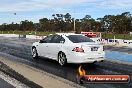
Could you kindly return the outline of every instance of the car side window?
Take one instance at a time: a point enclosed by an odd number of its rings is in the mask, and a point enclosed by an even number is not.
[[[62,36],[61,36],[60,35],[59,43],[63,42],[64,44],[65,40]]]
[[[50,43],[52,39],[53,35],[49,35],[51,36],[48,36],[42,40],[42,41],[46,43]]]
[[[58,35],[54,35],[51,41],[53,43],[61,43],[61,41],[65,42],[65,40],[62,36]]]

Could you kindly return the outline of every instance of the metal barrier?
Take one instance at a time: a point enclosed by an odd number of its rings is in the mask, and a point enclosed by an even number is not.
[[[19,38],[26,38],[26,35],[19,35]]]

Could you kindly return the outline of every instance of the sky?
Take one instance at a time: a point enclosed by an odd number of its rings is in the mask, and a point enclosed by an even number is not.
[[[115,15],[120,14],[124,12],[130,12],[132,15],[132,0],[0,0],[0,24],[7,23],[9,23],[8,24],[13,22],[16,23],[20,23],[20,21],[27,20],[32,21],[35,23],[39,22],[39,19],[44,18],[46,18],[45,17],[49,19],[53,18],[52,15],[53,14],[59,13],[64,14],[69,13],[71,14],[73,18],[79,19],[84,17],[86,15],[91,15],[92,18],[96,19],[102,17],[106,15]],[[15,12],[16,14],[16,15],[14,14]]]

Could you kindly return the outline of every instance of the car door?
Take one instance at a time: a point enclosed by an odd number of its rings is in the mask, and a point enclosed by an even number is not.
[[[48,47],[49,51],[49,53],[48,53],[52,59],[57,59],[58,52],[60,51],[63,46],[64,41],[65,41],[63,37],[59,35],[54,35],[52,38],[51,42]],[[62,41],[63,41],[63,42],[62,43]]]
[[[48,54],[48,46],[51,41],[51,40],[53,36],[51,35],[49,36],[48,36],[40,41],[39,44],[37,48],[38,52],[40,55],[41,56],[46,57],[50,56]]]

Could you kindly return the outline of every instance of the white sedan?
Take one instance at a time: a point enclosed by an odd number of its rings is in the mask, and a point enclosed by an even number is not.
[[[61,66],[65,65],[67,63],[89,63],[100,62],[104,60],[105,54],[104,50],[103,49],[103,45],[98,44],[96,43],[92,40],[82,34],[66,33],[55,33],[57,34],[47,36],[47,37],[43,39],[38,42],[33,43],[31,51],[32,52],[32,56],[35,60],[36,59],[40,56],[40,57],[44,57],[58,61]]]

